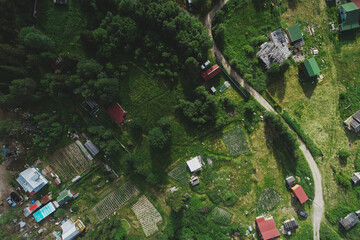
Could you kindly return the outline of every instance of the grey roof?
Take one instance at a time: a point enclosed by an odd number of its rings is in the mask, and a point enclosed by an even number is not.
[[[44,184],[44,185],[48,183],[48,180],[35,168],[28,168],[19,174],[19,176],[16,180],[22,187],[25,191],[30,193],[40,186],[40,185]]]
[[[86,148],[90,151],[93,156],[94,156],[99,153],[99,149],[89,140],[87,140],[85,144],[84,144]]]
[[[298,229],[298,225],[297,221],[293,218],[284,222],[284,229],[287,231],[293,231],[297,229]]]
[[[288,185],[291,186],[297,183],[296,182],[296,181],[294,177],[292,176],[288,177],[285,179],[285,180]]]
[[[353,116],[353,120],[354,119],[359,122],[360,122],[360,110],[359,110],[354,114],[353,114],[352,118]]]
[[[345,230],[349,230],[350,229],[354,226],[359,222],[359,218],[357,217],[355,213],[352,213],[348,214],[345,218],[341,218],[339,221],[339,222],[343,227]]]

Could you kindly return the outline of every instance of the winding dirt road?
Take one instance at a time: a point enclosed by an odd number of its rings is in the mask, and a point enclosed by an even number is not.
[[[300,148],[304,155],[310,167],[314,179],[315,191],[315,197],[313,201],[313,228],[314,240],[320,240],[320,233],[319,235],[321,221],[323,216],[324,211],[323,190],[322,192],[321,174],[314,159],[309,150],[299,136],[298,137],[300,144]],[[266,110],[278,114],[267,101],[254,89],[243,80],[237,72],[233,70],[221,52],[214,43],[212,48],[212,52],[218,62],[221,63],[228,73],[229,72],[233,79],[236,81],[252,95]],[[203,23],[207,30],[211,38],[213,38],[211,29],[212,25],[212,20],[218,10],[220,10],[229,0],[221,0],[207,15],[204,19]]]

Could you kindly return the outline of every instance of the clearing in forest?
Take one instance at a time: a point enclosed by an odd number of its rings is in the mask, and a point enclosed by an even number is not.
[[[231,155],[236,156],[238,156],[244,153],[248,152],[248,145],[243,131],[239,125],[237,125],[234,129],[224,134],[223,139],[223,140]]]
[[[162,218],[160,214],[150,201],[144,195],[139,198],[139,199],[132,207],[132,209],[139,221],[146,236],[147,237],[153,234],[158,231],[158,227],[157,224],[161,222]]]
[[[128,201],[134,197],[139,193],[139,190],[129,181],[110,194],[95,206],[93,210],[94,210],[97,216],[100,220],[102,220],[111,214],[116,211]]]
[[[59,175],[62,181],[66,181],[80,174],[90,168],[91,162],[85,156],[81,150],[76,143],[72,143],[66,147],[59,150],[52,155],[49,159],[49,164],[53,170],[54,169],[55,173]]]
[[[228,225],[231,223],[233,214],[224,209],[219,207],[215,207],[211,213],[211,217],[214,222],[221,225]]]

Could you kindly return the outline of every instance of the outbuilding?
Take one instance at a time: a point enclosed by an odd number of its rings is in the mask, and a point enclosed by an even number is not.
[[[291,187],[290,188],[294,186],[295,184],[296,186],[296,182],[297,183],[295,178],[292,176],[290,176],[285,179],[287,186]]]
[[[287,234],[289,235],[293,232],[297,230],[295,229],[298,229],[298,224],[296,220],[294,219],[296,218],[292,218],[287,220],[285,220],[283,226],[284,224],[284,229]]]
[[[264,216],[260,216],[258,217],[257,217],[255,222],[260,234],[264,240],[268,240],[275,239],[280,237],[280,234],[278,230],[272,217],[266,218]]]
[[[300,185],[296,184],[295,186],[291,188],[294,194],[301,204],[305,203],[308,199],[308,197],[303,189]]]
[[[120,105],[121,104],[117,103],[118,102],[114,103],[108,107],[107,111],[111,117],[115,120],[116,123],[120,124],[124,122],[126,117],[127,113]]]
[[[205,80],[203,81],[207,81],[215,76],[221,72],[221,68],[216,64],[214,65],[210,68],[204,72],[202,74],[202,78]]]
[[[307,77],[312,77],[316,76],[320,73],[320,69],[315,59],[316,58],[310,58],[303,63],[304,73]]]
[[[301,31],[300,26],[297,24],[295,24],[287,29],[287,36],[288,34],[290,44],[298,48],[305,45],[305,43],[303,39],[303,35]]]
[[[339,26],[339,30],[341,31],[345,31],[359,28],[360,27],[359,23],[360,15],[360,10],[358,6],[353,2],[348,2],[350,3],[346,3],[339,7],[339,11],[341,20],[341,24]]]
[[[197,156],[186,162],[189,170],[190,170],[191,173],[194,173],[200,171],[202,169],[202,165],[203,161],[200,155],[198,156]]]
[[[84,145],[90,152],[93,156],[97,155],[99,153],[99,149],[94,145],[92,141],[89,140],[88,139]]]
[[[348,214],[345,218],[341,218],[339,221],[339,224],[347,231],[349,230],[356,225],[359,221],[359,219],[355,213],[352,213]]]
[[[360,172],[355,172],[353,177],[351,177],[351,181],[354,185],[358,185],[360,182]]]

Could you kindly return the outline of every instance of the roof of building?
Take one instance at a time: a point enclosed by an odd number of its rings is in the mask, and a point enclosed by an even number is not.
[[[99,110],[99,105],[93,100],[86,100],[81,103],[81,106],[85,108],[89,113],[94,114]]]
[[[353,2],[348,2],[350,3],[343,4],[342,6],[345,11],[348,12],[352,11],[357,10],[359,9],[357,5]]]
[[[360,8],[360,0],[352,0],[353,3],[359,8]]]
[[[115,102],[117,103],[114,103],[108,107],[107,111],[110,115],[118,124],[122,123],[125,119],[126,114],[127,114],[125,110],[121,107],[119,103]]]
[[[188,168],[189,166],[190,172],[196,172],[200,170],[201,170],[202,166],[202,161],[201,156],[197,156],[195,157],[190,160],[186,161]]]
[[[303,38],[301,30],[298,24],[296,24],[292,26],[287,29],[288,33],[289,33],[290,41],[293,42],[297,41]]]
[[[301,186],[297,184],[295,186],[291,188],[293,192],[300,202],[302,204],[308,200],[308,197]]]
[[[290,176],[285,179],[286,183],[290,186],[292,186],[296,184],[296,179],[292,176]]]
[[[297,229],[298,229],[298,224],[296,220],[294,219],[296,218],[292,218],[290,219],[285,221],[284,224],[284,229],[287,231],[293,231]]]
[[[42,184],[44,185],[48,183],[48,180],[35,168],[28,168],[19,174],[19,176],[16,180],[22,187],[25,191],[31,193],[29,194],[34,194],[36,189],[38,192],[39,189],[36,188],[40,187]]]
[[[49,203],[33,214],[34,217],[37,222],[39,222],[48,216],[56,210],[56,209],[51,201],[50,203]]]
[[[90,151],[90,153],[94,156],[99,153],[99,148],[98,150],[97,146],[94,145],[92,141],[88,140],[87,140],[85,144],[84,144],[86,148]]]
[[[26,218],[28,216],[42,205],[40,202],[40,201],[37,200],[34,204],[30,206],[25,208],[23,212]]]
[[[40,201],[42,205],[46,204],[51,201],[52,198],[50,194],[46,194],[46,195],[42,197]]]
[[[262,236],[264,240],[268,240],[280,237],[280,234],[278,230],[272,217],[270,218],[265,219],[265,217],[261,216],[256,218],[256,223]]]
[[[345,230],[349,230],[350,229],[354,226],[359,222],[359,218],[357,217],[355,213],[349,213],[345,218],[341,218],[339,221],[339,223],[343,226]]]
[[[66,189],[60,193],[56,200],[60,205],[64,204],[66,202],[72,198],[73,198],[73,192],[72,194],[71,190],[68,190]]]
[[[221,68],[216,64],[214,65],[210,68],[209,69],[202,73],[202,78],[206,81],[217,75],[219,72],[220,74]]]
[[[72,221],[74,220],[70,219],[61,225],[62,231],[62,239],[65,240],[71,240],[73,239],[82,232],[85,228],[85,226],[81,220],[79,219],[76,221]]]
[[[305,65],[306,72],[309,77],[312,77],[320,73],[320,69],[315,59],[316,58],[311,58],[309,59],[304,62],[304,67]]]

